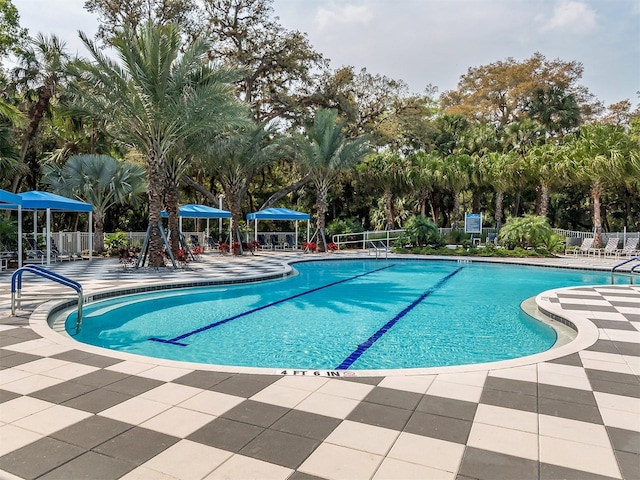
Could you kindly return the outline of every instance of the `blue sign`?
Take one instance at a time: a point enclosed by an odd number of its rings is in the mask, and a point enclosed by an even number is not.
[[[478,214],[465,214],[465,233],[482,233],[482,213]]]

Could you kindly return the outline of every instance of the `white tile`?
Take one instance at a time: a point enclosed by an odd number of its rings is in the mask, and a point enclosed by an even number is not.
[[[32,375],[32,373],[14,368],[9,368],[1,370],[0,381],[0,386],[28,377]]]
[[[19,397],[0,404],[0,421],[11,423],[19,419],[33,414],[40,411],[48,409],[56,405],[55,404],[34,398],[23,396],[24,397]]]
[[[611,448],[611,446],[608,435],[604,426],[586,422],[577,421],[575,420],[540,414],[540,435],[558,438],[607,448]]]
[[[294,409],[342,419],[346,418],[359,403],[357,400],[330,395],[326,395],[318,392],[314,392],[296,406]]]
[[[416,376],[387,376],[377,385],[382,387],[417,393],[424,394],[435,379],[436,375],[424,375],[420,376],[414,375]]]
[[[232,456],[231,452],[226,451],[187,440],[183,439],[146,462],[142,466],[156,472],[160,472],[173,478],[184,480],[198,480],[206,476]],[[156,478],[156,476],[149,476],[145,478]]]
[[[69,363],[67,364],[44,372],[44,375],[55,378],[63,380],[70,380],[90,373],[100,369],[97,367],[76,363]]]
[[[400,433],[399,431],[383,428],[362,423],[345,420],[326,438],[325,442],[328,443],[380,455],[385,455],[391,447]]]
[[[461,384],[457,383],[446,382],[437,377],[426,392],[430,395],[473,402],[479,402],[482,392],[482,387]]]
[[[640,414],[640,400],[636,398],[617,395],[599,392],[593,392],[597,403],[600,408],[607,408],[615,410],[620,410],[637,414]]]
[[[143,393],[137,397],[142,398],[172,405],[177,405],[194,396],[202,392],[201,389],[189,386],[172,383],[166,383]]]
[[[635,375],[639,375],[640,377],[640,357],[634,356],[630,356],[624,355],[623,357],[625,361]]]
[[[361,400],[367,396],[371,390],[376,387],[370,385],[347,381],[337,380],[335,381],[330,381],[321,386],[317,391],[319,393],[352,399],[355,400]]]
[[[618,363],[625,363],[623,356],[619,354],[608,353],[585,350],[578,353],[582,361],[586,359],[597,361],[605,362]]]
[[[603,419],[604,425],[633,431],[640,432],[640,414],[620,410],[616,410],[600,407],[599,411]]]
[[[532,433],[479,423],[473,423],[467,445],[473,447],[528,459],[538,461],[538,435]]]
[[[586,374],[583,368],[578,366],[561,364],[557,363],[552,363],[546,362],[537,364],[537,368],[539,377],[539,379],[541,375],[550,374],[568,376],[574,376],[583,379],[587,378]]]
[[[488,372],[489,371],[476,371],[472,372],[457,373],[445,374],[439,374],[437,380],[450,383],[455,383],[463,385],[469,385],[478,387],[482,388],[484,385]]]
[[[2,389],[25,395],[63,382],[63,380],[45,376],[46,375],[36,375],[32,374],[27,377],[2,385]]]
[[[121,480],[151,480],[149,479],[158,480],[180,480],[179,478],[162,473],[143,466],[140,466],[122,477],[121,476]]]
[[[234,455],[228,460],[210,474],[203,480],[229,480],[238,479],[249,480],[253,479],[258,480],[285,480],[293,473],[292,469],[287,468],[252,458],[240,455]]]
[[[150,364],[127,360],[110,366],[105,368],[105,370],[109,370],[132,375],[140,375],[141,373],[154,367],[154,366]]]
[[[1,426],[0,427],[0,451],[0,457],[10,452],[20,448],[43,437],[40,434],[11,424],[6,424]]]
[[[622,478],[614,455],[612,449],[594,446],[583,443],[573,442],[567,440],[544,436],[540,436],[540,461],[542,462],[615,478]]]
[[[326,383],[330,381],[330,379],[317,376],[300,376],[288,375],[275,382],[274,384],[279,386],[299,389],[312,392],[316,390]]]
[[[559,386],[563,387],[572,388],[590,391],[591,389],[591,385],[586,376],[568,375],[550,371],[539,371],[539,375],[538,382],[544,384]]]
[[[613,362],[608,362],[599,360],[589,359],[582,359],[583,367],[591,369],[628,374],[634,375],[634,371],[625,363]]]
[[[426,466],[406,462],[391,458],[386,458],[375,474],[372,480],[405,480],[412,479],[445,480],[454,480],[456,475],[452,472],[448,472],[431,468]]]
[[[532,433],[538,433],[538,415],[535,413],[519,410],[479,403],[477,407],[474,422],[497,426]]]
[[[176,379],[181,377],[194,371],[190,369],[185,369],[168,366],[155,366],[151,368],[141,371],[138,375],[142,377],[169,382]]]
[[[99,415],[135,425],[138,425],[168,409],[170,405],[151,400],[135,397],[128,400],[103,411],[99,413]]]
[[[382,456],[331,444],[323,443],[308,457],[298,469],[299,471],[331,480],[366,480],[370,479],[380,464],[383,458]]]
[[[44,372],[65,365],[69,364],[71,362],[50,358],[42,358],[37,360],[22,364],[16,368],[35,374]]]
[[[57,431],[67,427],[91,416],[91,413],[59,405],[56,405],[48,409],[43,410],[26,417],[24,417],[14,422],[13,425],[23,428],[45,435],[49,435]]]
[[[450,472],[457,472],[464,452],[465,446],[463,445],[438,439],[407,433],[401,433],[398,438],[387,457],[418,464],[439,470]]]
[[[288,408],[293,408],[306,398],[312,393],[309,391],[272,384],[251,397],[251,400],[253,400],[276,405]]]
[[[184,438],[216,418],[215,416],[196,411],[178,407],[171,407],[139,425],[143,427],[180,438]]]
[[[489,372],[489,376],[507,379],[524,381],[533,382],[537,382],[537,368],[535,364],[510,368],[492,370]]]
[[[244,401],[244,398],[212,391],[202,391],[202,392],[186,400],[179,404],[180,407],[189,409],[217,416],[221,415]]]
[[[623,342],[640,343],[640,332],[636,331],[632,331],[611,329],[603,329],[610,340],[615,341]]]

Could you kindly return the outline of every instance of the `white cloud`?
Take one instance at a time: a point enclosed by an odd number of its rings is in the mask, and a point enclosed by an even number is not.
[[[365,5],[333,5],[332,8],[318,8],[315,19],[318,29],[323,30],[338,25],[342,26],[346,25],[363,24],[369,23],[374,16],[371,12]]]
[[[553,14],[543,27],[542,30],[557,30],[571,33],[584,34],[593,30],[597,25],[597,16],[595,11],[589,6],[584,3],[577,1],[562,1],[554,6]]]

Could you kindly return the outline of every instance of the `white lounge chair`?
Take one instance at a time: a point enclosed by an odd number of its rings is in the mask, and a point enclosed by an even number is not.
[[[595,257],[595,255],[599,256],[604,255],[605,257],[609,255],[614,255],[614,253],[618,248],[619,238],[615,237],[610,237],[607,242],[604,248],[592,248],[589,253],[593,253]]]
[[[593,237],[583,238],[582,244],[578,247],[573,249],[568,248],[565,252],[565,254],[571,253],[574,255],[582,254],[580,255],[588,255],[593,246],[594,239]]]
[[[631,237],[627,239],[627,241],[622,249],[616,249],[612,254],[618,257],[631,257],[640,255],[640,249],[639,251],[638,246],[640,239],[640,237]]]

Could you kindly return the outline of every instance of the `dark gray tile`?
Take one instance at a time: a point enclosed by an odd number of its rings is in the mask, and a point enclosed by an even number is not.
[[[259,380],[257,380],[251,376],[235,375],[218,383],[209,388],[210,390],[231,395],[248,398],[256,394],[268,386],[270,384]]]
[[[616,307],[633,308],[637,307],[638,303],[634,301],[623,301],[610,299],[608,300],[610,304]]]
[[[263,428],[223,418],[217,418],[202,427],[187,437],[188,440],[233,452],[237,452],[265,430]]]
[[[381,387],[375,387],[364,399],[366,402],[389,406],[410,410],[414,410],[422,398],[422,394]]]
[[[457,474],[455,478],[455,480],[480,480],[475,477],[471,477],[459,474]]]
[[[567,480],[614,480],[614,477],[603,476],[583,471],[576,470],[556,465],[541,463],[540,466],[540,480],[560,480],[558,479]]]
[[[153,389],[167,382],[165,382],[149,378],[134,376],[130,376],[109,384],[104,387],[104,388],[112,391],[129,395],[136,396]]]
[[[15,398],[21,397],[22,395],[17,393],[4,390],[0,389],[0,404],[6,402]]]
[[[137,467],[135,464],[89,451],[41,477],[37,480],[79,480],[83,479],[90,480],[113,480],[118,479],[132,470]]]
[[[473,421],[477,407],[477,403],[435,396],[425,395],[417,406],[416,411],[426,413],[460,419],[469,421]]]
[[[622,383],[611,381],[607,381],[595,379],[590,379],[591,386],[594,391],[635,398],[640,398],[640,385],[634,384]]]
[[[208,389],[224,380],[231,378],[232,374],[217,372],[204,371],[196,370],[184,376],[171,381],[175,383],[195,387],[195,388]]]
[[[466,444],[472,425],[471,421],[462,420],[454,418],[441,416],[419,412],[415,412],[411,417],[405,426],[404,431],[410,433],[448,441],[461,444]]]
[[[459,470],[459,474],[466,476],[483,480],[539,480],[538,471],[539,471],[538,462],[513,456],[483,450],[471,447],[467,447],[463,456]]]
[[[265,428],[269,427],[286,414],[289,409],[274,405],[250,400],[246,400],[230,410],[224,413],[221,417]]]
[[[488,376],[484,385],[484,389],[489,389],[513,392],[515,393],[534,396],[537,395],[537,383],[524,381],[501,378],[500,377]]]
[[[132,398],[133,396],[104,389],[97,389],[74,398],[64,403],[65,406],[89,412],[96,414]]]
[[[640,314],[623,313],[622,315],[629,321],[631,321],[640,322]]]
[[[318,440],[324,440],[341,422],[341,420],[331,417],[296,410],[292,410],[287,413],[270,427],[271,429]]]
[[[283,432],[272,430],[266,430],[241,449],[239,453],[243,455],[279,465],[289,468],[295,469],[302,464],[305,459],[315,450],[320,443],[320,441],[302,437]]]
[[[95,387],[85,385],[70,381],[68,381],[45,388],[29,394],[29,396],[33,397],[53,403],[60,404],[91,391],[95,390]]]
[[[24,341],[33,340],[43,338],[35,332],[27,325],[27,326],[20,328],[13,329],[6,332],[6,335],[22,339]]]
[[[65,442],[87,449],[91,449],[116,436],[134,427],[135,426],[129,424],[108,418],[94,415],[50,435],[52,437]]]
[[[640,356],[640,344],[636,343],[626,342],[613,342],[615,347],[617,351],[616,353],[620,353],[622,355],[636,356]]]
[[[538,393],[540,397],[574,403],[578,403],[586,405],[597,406],[597,404],[593,392],[589,391],[553,385],[539,384],[539,388]]]
[[[565,365],[577,366],[582,367],[583,365],[579,355],[577,353],[561,357],[548,361],[548,363],[562,364]]]
[[[606,428],[615,451],[616,450],[631,453],[638,455],[640,454],[640,432],[611,427],[607,426]]]
[[[481,395],[480,403],[537,413],[538,411],[538,398],[535,396],[521,394],[509,391],[497,390],[489,389],[485,388]]]
[[[0,347],[4,347],[17,344],[22,343],[25,341],[19,338],[6,336],[2,336],[1,338],[0,336]]]
[[[101,369],[73,379],[74,382],[95,387],[103,387],[129,377],[129,375],[123,373],[107,370],[103,370]]]
[[[617,313],[615,307],[604,305],[596,305],[578,304],[574,304],[562,303],[562,310],[585,311],[604,312],[608,312]]]
[[[64,464],[70,460],[84,453],[84,449],[47,437],[45,437],[1,457],[0,458],[0,469],[4,470],[24,479],[34,479]]]
[[[360,383],[370,385],[378,385],[385,377],[363,377],[353,376],[351,377],[345,376],[340,379],[341,380],[335,379],[331,381],[346,381],[356,383]]]
[[[590,351],[594,351],[604,353],[612,353],[617,354],[619,353],[613,341],[608,340],[604,340],[600,339],[602,340],[597,340],[594,344],[587,348],[586,350]]]
[[[603,423],[598,407],[579,403],[570,402],[566,402],[558,400],[541,397],[539,399],[539,413],[552,416],[599,424]]]
[[[354,408],[347,418],[349,420],[400,431],[404,428],[412,413],[408,410],[365,402],[361,402]]]
[[[287,480],[324,480],[324,479],[305,473],[297,471],[290,476],[289,476]]]
[[[622,477],[626,480],[640,480],[640,455],[633,454],[628,452],[614,451],[616,457],[622,474]]]
[[[615,372],[601,370],[591,369],[585,369],[585,371],[589,380],[598,380],[628,384],[635,385],[640,385],[640,377],[632,374],[627,374]]]
[[[44,357],[26,353],[18,352],[14,352],[13,354],[4,356],[0,358],[0,365],[4,367],[16,367],[40,359]]]
[[[134,427],[111,439],[94,448],[95,452],[129,462],[138,466],[176,443],[180,439],[158,432],[139,427]]]
[[[594,319],[588,319],[592,322],[599,328],[620,330],[635,331],[635,328],[630,323],[623,321],[612,320]]]
[[[72,350],[55,355],[52,358],[58,359],[101,368],[105,368],[122,362],[124,360],[101,355],[92,354],[87,352],[83,352],[78,350]]]

